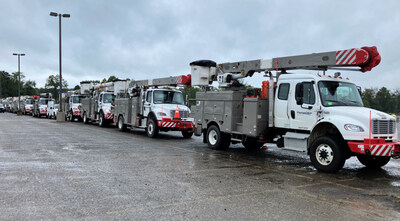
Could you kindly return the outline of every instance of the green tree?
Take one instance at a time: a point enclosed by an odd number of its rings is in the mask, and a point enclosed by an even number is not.
[[[384,112],[388,112],[392,113],[394,108],[392,107],[394,106],[393,103],[392,96],[390,92],[386,87],[382,87],[376,94],[376,100],[377,106],[376,108]]]
[[[76,85],[73,89],[74,90],[79,90],[80,89],[80,85]]]
[[[113,75],[111,75],[111,77],[110,75],[108,79],[104,78],[103,79],[101,82],[102,83],[113,82],[116,78],[117,80],[117,77]]]
[[[1,83],[0,90],[0,97],[6,98],[7,97],[14,97],[18,95],[18,86],[17,82],[14,77],[14,75],[10,75],[9,73],[5,71],[1,71],[0,74],[0,85]]]
[[[38,89],[36,87],[36,82],[34,81],[28,80],[22,84],[21,89],[21,94],[25,95],[29,95],[30,96],[38,94]]]
[[[376,94],[376,89],[372,89],[373,88],[369,89],[365,89],[362,93],[362,99],[365,107],[367,107],[371,108],[376,106],[375,98]]]
[[[47,78],[46,82],[45,87],[46,90],[47,88],[48,92],[52,93],[52,94],[56,99],[57,100],[59,96],[58,96],[60,80],[59,75],[51,75]],[[62,81],[62,87],[64,90],[67,89],[68,85],[67,81],[64,78]]]
[[[188,106],[195,105],[196,103],[195,99],[196,97],[196,91],[197,93],[200,89],[199,88],[191,87],[189,88],[184,88],[181,90],[185,99],[186,99],[186,96],[188,96]]]

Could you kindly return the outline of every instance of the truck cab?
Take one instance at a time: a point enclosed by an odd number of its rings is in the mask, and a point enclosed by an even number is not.
[[[28,114],[32,115],[34,100],[31,98],[27,98],[25,101],[24,109],[23,111],[25,112],[22,112],[26,115]]]
[[[337,75],[300,74],[294,75],[280,75],[275,101],[275,116],[274,123],[280,137],[280,146],[287,149],[307,152],[317,169],[326,170],[336,167],[342,167],[346,159],[356,155],[363,164],[373,164],[365,161],[373,159],[383,165],[388,162],[393,151],[393,144],[398,138],[395,121],[393,117],[383,112],[364,107],[358,88],[352,82]],[[365,143],[369,144],[369,147],[365,147]]]
[[[99,115],[99,124],[104,124],[101,122],[113,120],[111,119],[113,119],[112,107],[113,109],[115,96],[112,92],[101,92],[98,96],[96,100],[97,104],[97,112]]]
[[[58,104],[55,103],[55,100],[50,100],[49,102],[48,100],[47,111],[47,118],[54,119],[56,119],[57,114],[58,110]]]
[[[75,119],[82,120],[80,106],[82,106],[82,99],[88,97],[84,95],[75,94],[73,94],[67,97],[66,105],[67,103],[66,110],[66,118],[71,121],[74,121]]]
[[[44,98],[42,97],[37,100],[36,101],[34,105],[33,116],[36,117],[46,116],[47,112],[47,104],[49,100],[49,98]]]
[[[185,104],[185,100],[181,91],[172,89],[148,89],[143,97],[143,116],[145,116],[147,121],[145,125],[147,125],[147,135],[150,137],[154,137],[158,135],[158,130],[163,131],[173,131],[175,130],[182,131],[182,135],[187,138],[191,137],[193,133],[194,128],[193,123],[194,119],[189,117],[190,110]]]

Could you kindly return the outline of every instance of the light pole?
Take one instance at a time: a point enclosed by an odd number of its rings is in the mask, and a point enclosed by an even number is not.
[[[22,115],[22,112],[20,106],[21,103],[20,98],[20,56],[25,56],[25,54],[23,53],[13,53],[14,56],[18,56],[18,108],[17,115],[20,116]]]
[[[57,121],[65,121],[65,115],[63,111],[62,102],[62,59],[61,34],[61,17],[68,18],[70,17],[70,14],[63,14],[54,12],[50,12],[50,16],[59,17],[59,75],[60,81],[59,100],[59,110],[61,110],[57,112]]]

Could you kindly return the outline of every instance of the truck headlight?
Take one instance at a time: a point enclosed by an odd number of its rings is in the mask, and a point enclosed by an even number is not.
[[[364,130],[361,126],[350,124],[345,124],[344,126],[345,130],[355,132],[364,132]]]
[[[104,112],[108,113],[110,111],[107,107],[107,109],[104,109]]]

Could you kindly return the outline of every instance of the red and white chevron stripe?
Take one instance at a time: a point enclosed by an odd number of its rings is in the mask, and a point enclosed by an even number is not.
[[[161,125],[161,127],[169,127],[169,128],[177,126],[176,125],[176,123],[174,122],[162,122]]]
[[[376,156],[391,156],[392,151],[394,147],[395,146],[389,145],[373,145],[370,147],[371,155]]]
[[[104,118],[108,120],[113,119],[113,114],[108,114],[104,115]]]
[[[342,50],[336,51],[336,64],[339,65],[362,65],[368,62],[369,57],[369,53],[365,50],[356,48],[352,48],[354,49]]]
[[[176,79],[176,84],[181,84],[182,82],[182,77],[181,76],[177,76]]]

